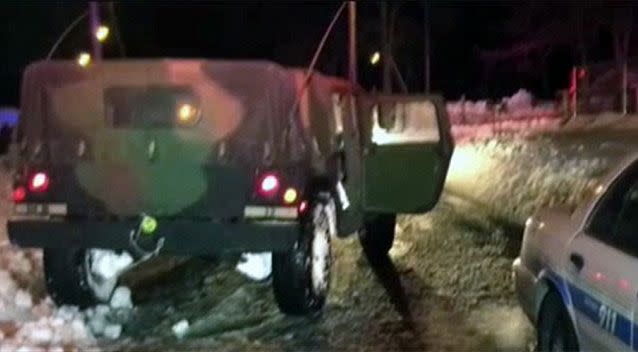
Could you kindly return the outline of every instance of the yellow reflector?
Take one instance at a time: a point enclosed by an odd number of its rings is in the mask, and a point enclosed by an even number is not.
[[[286,204],[290,204],[295,202],[296,201],[298,196],[298,192],[293,188],[288,188],[284,193],[283,199]]]
[[[149,235],[156,231],[158,224],[156,219],[152,217],[148,216],[144,216],[141,223],[141,230],[143,234],[148,235]]]

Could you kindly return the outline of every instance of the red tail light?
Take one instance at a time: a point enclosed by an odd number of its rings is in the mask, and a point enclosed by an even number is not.
[[[264,175],[260,180],[258,187],[258,191],[261,196],[266,197],[272,197],[276,195],[280,187],[280,183],[279,178],[275,175],[270,173]]]
[[[48,189],[50,180],[48,175],[46,173],[42,172],[38,172],[33,175],[29,181],[29,191],[34,192],[40,192],[38,193],[44,192]]]
[[[20,186],[13,190],[12,195],[13,202],[18,203],[24,201],[26,198],[26,190],[24,187]]]

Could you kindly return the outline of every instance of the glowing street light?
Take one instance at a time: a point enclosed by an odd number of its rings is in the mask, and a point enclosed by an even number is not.
[[[379,51],[375,51],[371,56],[370,58],[370,62],[372,65],[376,65],[380,62],[381,56],[380,52]]]
[[[110,28],[104,25],[100,25],[97,29],[95,33],[95,35],[99,42],[104,42],[107,38],[110,32]]]
[[[77,61],[78,65],[79,65],[83,67],[87,67],[91,62],[91,57],[89,53],[85,52],[81,52],[78,56]]]

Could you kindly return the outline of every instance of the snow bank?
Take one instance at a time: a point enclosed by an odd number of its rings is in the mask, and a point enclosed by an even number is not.
[[[524,89],[520,89],[510,97],[505,97],[502,101],[505,106],[507,110],[511,112],[519,110],[528,110],[533,108],[533,100],[534,98],[531,93]]]
[[[447,103],[447,110],[452,126],[466,126],[481,125],[505,122],[510,121],[530,121],[554,119],[558,119],[562,116],[560,110],[552,103],[536,103],[532,94],[523,89],[521,89],[510,97],[506,97],[497,102],[491,102],[484,100],[474,101],[464,100]],[[521,129],[526,127],[523,125],[515,125],[514,127]]]
[[[500,135],[511,135],[526,136],[545,131],[557,130],[560,126],[560,120],[553,117],[540,117],[540,118],[521,120],[507,120],[478,124],[452,125],[452,134],[456,142],[461,142],[476,141],[493,138]]]
[[[585,196],[597,186],[597,179],[609,166],[609,158],[595,156],[600,154],[577,149],[572,153],[559,152],[558,148],[547,138],[539,138],[534,140],[514,139],[492,139],[480,143],[460,145],[455,149],[446,183],[448,190],[455,192],[481,203],[496,216],[505,218],[522,223],[540,207],[563,205],[573,208],[581,202]]]

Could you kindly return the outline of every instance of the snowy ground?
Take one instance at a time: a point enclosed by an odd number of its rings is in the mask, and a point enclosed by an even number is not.
[[[491,140],[457,146],[444,196],[435,210],[426,215],[401,217],[397,227],[397,240],[389,258],[369,262],[354,239],[338,242],[335,249],[335,263],[331,294],[324,314],[316,319],[287,318],[277,312],[268,282],[251,282],[234,270],[235,258],[209,259],[168,258],[155,260],[123,277],[121,284],[131,288],[135,308],[97,307],[83,313],[69,307],[56,310],[46,296],[41,271],[41,253],[35,250],[23,251],[4,245],[0,248],[0,351],[45,349],[54,350],[85,350],[95,348],[111,350],[259,349],[268,350],[346,350],[529,350],[533,344],[533,331],[514,299],[510,273],[511,261],[517,255],[523,221],[541,205],[575,204],[617,153],[614,145],[596,142],[587,144],[577,138],[538,137],[531,139]],[[177,324],[184,326],[188,324],[181,339],[176,338],[172,328]],[[118,327],[122,327],[121,336],[114,340],[105,337],[104,333],[116,335]]]

